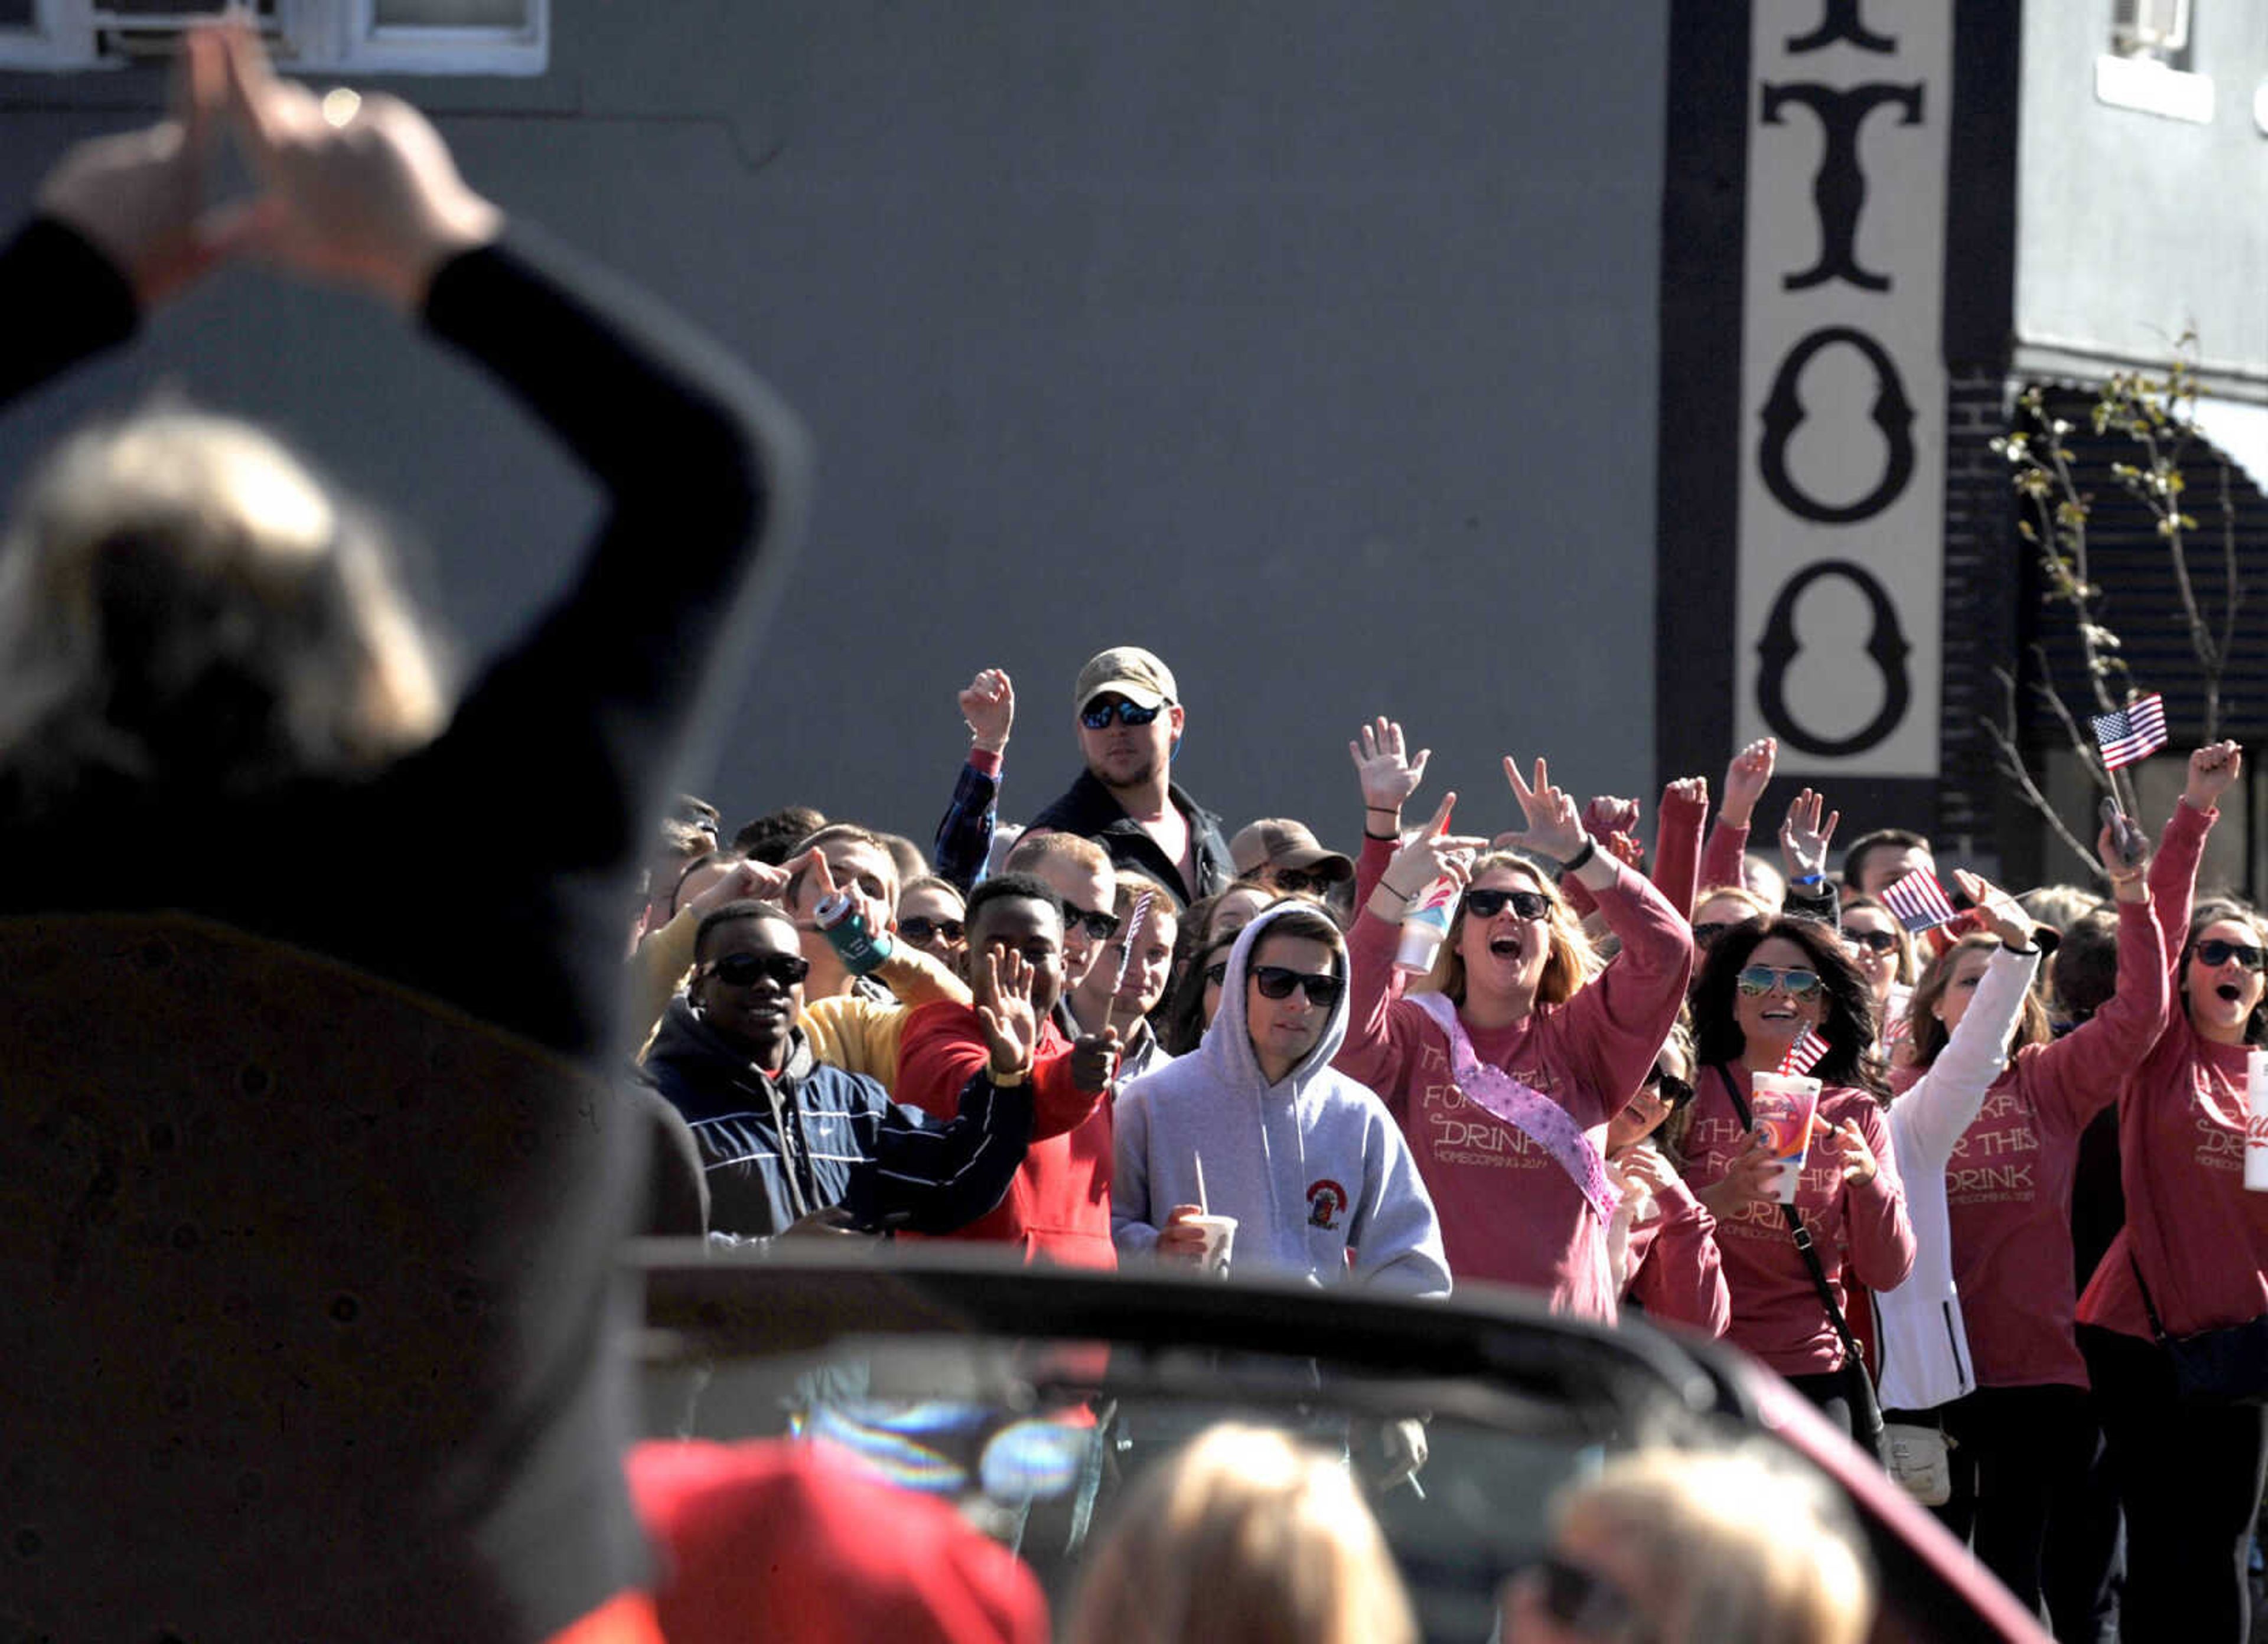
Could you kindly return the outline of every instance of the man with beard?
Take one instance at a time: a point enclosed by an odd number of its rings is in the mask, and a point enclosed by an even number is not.
[[[1031,820],[1031,831],[1055,830],[1094,838],[1116,863],[1157,880],[1172,892],[1179,906],[1226,888],[1232,877],[1230,855],[1217,818],[1170,781],[1170,763],[1185,728],[1185,715],[1171,671],[1152,652],[1124,645],[1097,653],[1081,670],[1075,686],[1074,707],[1085,771],[1065,793]]]

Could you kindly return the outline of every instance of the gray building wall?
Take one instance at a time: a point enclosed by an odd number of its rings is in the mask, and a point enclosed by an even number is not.
[[[1654,326],[1668,6],[1318,5],[739,4],[556,0],[551,72],[535,81],[394,82],[433,110],[475,185],[674,302],[772,378],[815,429],[823,468],[811,544],[774,632],[750,657],[738,726],[709,790],[734,820],[790,800],[928,837],[965,745],[953,694],[979,665],[1006,665],[1022,696],[1005,811],[1029,815],[1075,773],[1069,681],[1091,650],[1147,642],[1178,671],[1192,717],[1180,779],[1236,824],[1263,811],[1302,814],[1351,844],[1359,807],[1343,747],[1362,716],[1393,711],[1437,751],[1429,795],[1456,786],[1476,830],[1517,821],[1495,755],[1542,752],[1581,792],[1651,786]],[[570,572],[593,499],[545,439],[477,377],[359,302],[232,271],[160,317],[136,349],[0,418],[0,475],[13,476],[79,415],[178,382],[202,403],[272,421],[428,547],[433,598],[474,662],[525,624]],[[155,77],[0,76],[0,199],[18,209],[63,146],[156,106]]]
[[[2200,0],[2194,7],[2190,69],[2213,80],[2216,103],[2211,124],[2193,124],[2103,102],[2095,96],[2095,60],[2111,49],[2113,0],[2069,0],[2024,7],[2017,301],[2019,367],[2085,369],[2085,362],[2161,362],[2182,331],[2194,326],[2216,391],[2268,399],[2268,305],[2261,292],[2268,262],[2268,142],[2254,114],[2256,89],[2268,79],[2268,25],[2259,6]]]

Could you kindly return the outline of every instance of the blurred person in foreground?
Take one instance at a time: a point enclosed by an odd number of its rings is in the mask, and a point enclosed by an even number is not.
[[[1344,1464],[1273,1429],[1226,1424],[1211,1428],[1177,1454],[1155,1464],[1123,1500],[1114,1526],[1094,1550],[1063,1636],[1066,1644],[1416,1644],[1418,1634],[1409,1597],[1381,1531]]]
[[[1555,1505],[1553,1545],[1543,1557],[1511,1577],[1503,1591],[1498,1636],[1504,1644],[1600,1644],[1603,1640],[1673,1644],[1856,1644],[1868,1634],[1874,1611],[1874,1575],[1847,1510],[1820,1484],[1757,1447],[1714,1453],[1648,1449],[1616,1457],[1595,1475],[1564,1488]]]
[[[0,1125],[0,1266],[8,1276],[0,1456],[16,1552],[0,1593],[11,1636],[537,1640],[579,1621],[582,1638],[651,1637],[647,1558],[621,1471],[631,1423],[615,1259],[645,1172],[641,1111],[606,1089],[627,907],[649,830],[696,751],[689,732],[726,657],[743,664],[796,532],[806,453],[793,422],[720,350],[514,225],[461,180],[434,128],[403,102],[278,82],[247,28],[188,33],[171,119],[71,149],[42,187],[38,215],[0,254],[0,307],[20,318],[0,340],[0,399],[127,339],[170,295],[232,255],[357,288],[470,359],[551,429],[600,492],[598,530],[563,595],[457,699],[448,691],[372,525],[258,428],[170,408],[130,415],[73,437],[32,481],[0,552],[0,897],[11,972]],[[464,875],[466,818],[526,816],[535,796],[547,819]],[[223,124],[248,163],[254,196],[215,208],[205,195]],[[88,854],[135,872],[59,876],[51,864]],[[481,939],[453,939],[476,900]]]

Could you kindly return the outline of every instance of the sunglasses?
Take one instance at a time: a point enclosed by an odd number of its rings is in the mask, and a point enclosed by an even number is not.
[[[1515,915],[1524,921],[1533,921],[1545,918],[1550,907],[1549,899],[1541,893],[1530,891],[1498,889],[1494,890],[1468,890],[1464,898],[1464,909],[1471,914],[1481,919],[1493,918],[1509,904]]]
[[[1206,967],[1204,973],[1208,983],[1216,987],[1225,986],[1227,965],[1226,961],[1213,963]]]
[[[1727,931],[1734,928],[1734,921],[1706,921],[1692,925],[1692,932],[1696,944],[1705,947],[1712,943]]]
[[[1890,953],[1896,947],[1896,937],[1891,931],[1881,929],[1863,930],[1845,927],[1840,929],[1841,937],[1849,945],[1866,948],[1877,955]]]
[[[1800,1000],[1811,998],[1823,988],[1823,980],[1818,973],[1808,969],[1776,967],[1758,965],[1746,967],[1737,973],[1736,985],[1742,994],[1753,997],[1763,996],[1778,988],[1792,999]]]
[[[1331,975],[1300,972],[1284,966],[1267,965],[1253,968],[1250,977],[1264,998],[1278,1001],[1287,999],[1296,987],[1303,990],[1309,1003],[1322,1009],[1335,1005],[1344,990],[1344,980]]]
[[[1122,920],[1114,913],[1086,910],[1067,901],[1063,904],[1066,934],[1082,928],[1090,938],[1098,942],[1108,941],[1119,928]]]
[[[1657,1634],[1644,1624],[1631,1600],[1619,1588],[1586,1568],[1548,1553],[1521,1572],[1518,1579],[1534,1594],[1543,1610],[1556,1623],[1586,1638],[1616,1640],[1616,1644],[1652,1644]]]
[[[2264,958],[2263,949],[2255,945],[2232,943],[2220,939],[2207,939],[2198,943],[2195,950],[2198,958],[2208,967],[2219,967],[2233,958],[2246,968],[2255,970],[2263,969]]]
[[[1666,1074],[1657,1066],[1651,1069],[1642,1083],[1641,1090],[1655,1091],[1660,1099],[1673,1108],[1683,1107],[1693,1100],[1695,1094],[1694,1087],[1684,1079]]]
[[[1329,891],[1334,882],[1327,874],[1299,870],[1282,870],[1275,872],[1272,877],[1273,886],[1280,894],[1293,895],[1322,896]]]
[[[965,926],[962,921],[948,919],[933,919],[924,916],[909,916],[900,920],[898,928],[901,934],[916,945],[925,945],[939,936],[950,943],[960,943],[965,937]]]
[[[1125,726],[1142,726],[1152,723],[1162,710],[1163,704],[1145,708],[1130,701],[1123,700],[1118,702],[1087,708],[1079,714],[1079,721],[1086,729],[1100,731],[1109,728],[1114,718]]]
[[[809,970],[808,961],[798,954],[777,953],[738,953],[728,955],[710,963],[704,973],[733,987],[748,987],[767,978],[786,989],[805,981]]]

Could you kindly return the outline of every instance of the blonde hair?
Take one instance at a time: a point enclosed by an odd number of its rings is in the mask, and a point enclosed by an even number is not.
[[[1225,1424],[1210,1428],[1177,1456],[1153,1467],[1125,1497],[1116,1523],[1093,1554],[1064,1637],[1066,1644],[1415,1644],[1418,1635],[1412,1609],[1381,1532],[1344,1465],[1273,1429]]]
[[[1767,900],[1745,886],[1735,884],[1720,884],[1704,889],[1697,894],[1690,915],[1691,921],[1697,921],[1701,910],[1711,902],[1720,899],[1733,900],[1749,908],[1752,916],[1768,920],[1775,917],[1778,912]]]
[[[1546,918],[1547,957],[1534,999],[1538,1006],[1562,1004],[1589,980],[1600,966],[1599,955],[1550,874],[1528,857],[1512,850],[1484,853],[1472,865],[1469,884],[1476,884],[1484,874],[1498,869],[1512,869],[1528,877],[1550,905]],[[1461,947],[1465,914],[1462,897],[1431,971],[1410,987],[1409,992],[1439,992],[1461,1007],[1465,1002],[1466,978]]]
[[[1728,1450],[1697,1453],[1660,1447],[1624,1454],[1563,1494],[1554,1516],[1561,1536],[1580,1527],[1629,1549],[1647,1575],[1644,1589],[1628,1594],[1663,1644],[1695,1644],[1736,1638],[1750,1644],[1858,1644],[1873,1625],[1874,1579],[1848,1511],[1822,1485],[1754,1444]]]
[[[32,782],[67,782],[96,767],[141,778],[195,771],[228,787],[254,786],[296,775],[368,770],[432,738],[450,708],[437,654],[395,579],[391,556],[372,528],[341,505],[276,438],[241,421],[181,409],[158,409],[75,435],[38,472],[0,547],[0,765]]]

